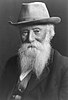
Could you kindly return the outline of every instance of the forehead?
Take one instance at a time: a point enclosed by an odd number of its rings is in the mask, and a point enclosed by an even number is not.
[[[22,27],[21,25],[20,29],[24,30],[28,29],[29,30],[34,29],[47,30],[49,25],[33,25],[31,26],[26,26]]]

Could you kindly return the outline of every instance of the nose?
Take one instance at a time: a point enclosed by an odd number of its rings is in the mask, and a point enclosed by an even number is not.
[[[30,30],[29,35],[29,42],[33,42],[35,39],[34,33],[33,30]]]

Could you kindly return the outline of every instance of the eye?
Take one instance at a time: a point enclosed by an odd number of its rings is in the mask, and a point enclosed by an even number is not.
[[[27,30],[21,30],[21,37],[23,42],[24,42],[28,39],[27,38],[29,31]]]
[[[22,34],[23,36],[27,36],[29,32],[27,31],[23,31]]]
[[[40,34],[40,30],[39,29],[35,29],[33,30],[36,35]]]

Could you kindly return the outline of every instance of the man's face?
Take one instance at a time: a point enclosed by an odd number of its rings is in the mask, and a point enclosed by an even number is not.
[[[20,30],[20,34],[22,42],[21,47],[19,50],[20,61],[22,72],[26,72],[28,70],[32,68],[33,72],[34,70],[35,72],[38,78],[39,75],[40,77],[40,75],[42,72],[45,66],[46,64],[47,66],[48,60],[50,57],[50,49],[51,51],[50,44],[50,29],[49,27],[51,26],[45,25],[35,25],[33,26],[24,27],[22,28],[21,26]]]
[[[32,26],[24,27],[20,29],[21,37],[23,43],[32,43],[36,41],[37,42],[38,42],[42,43],[44,40],[46,35],[47,29],[47,27],[43,25],[34,25],[36,26]]]

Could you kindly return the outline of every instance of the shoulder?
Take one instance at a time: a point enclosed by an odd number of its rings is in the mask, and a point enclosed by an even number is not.
[[[52,76],[56,78],[56,80],[60,82],[62,78],[64,75],[64,73],[67,73],[68,69],[68,57],[66,57],[62,55],[56,50],[53,49],[53,55],[52,59],[53,57],[52,61],[51,72]],[[60,83],[59,82],[59,84],[60,84]]]
[[[6,63],[6,65],[10,65],[16,63],[17,63],[18,57],[18,55],[13,55],[15,56],[10,57]]]
[[[55,76],[59,81],[60,82],[64,76],[65,72],[66,73],[68,73],[68,57],[66,57],[62,55],[56,50],[54,50],[53,59],[53,63],[52,72],[54,76],[55,74]],[[65,74],[67,75],[68,75],[68,74]]]
[[[13,74],[11,73],[15,73],[18,67],[17,68],[18,64],[18,60],[17,62],[18,59],[18,55],[13,55],[15,56],[10,57],[7,61],[2,72],[2,75],[0,76],[5,76],[8,75],[6,76]]]
[[[17,58],[19,56],[16,55],[12,57],[7,62],[4,68],[4,69],[0,78],[0,98],[2,97],[2,98],[6,96],[9,94],[9,92],[11,92],[11,90],[12,90],[15,83],[18,78],[18,69],[17,68],[18,68],[17,66],[19,65],[17,65]],[[11,87],[11,90],[10,90]],[[1,100],[1,99],[0,99]],[[3,99],[2,100],[3,100]]]
[[[19,72],[18,69],[19,71],[18,65],[17,58],[18,60],[18,55],[16,55],[8,59],[8,61],[7,61],[5,66],[4,67],[3,72],[2,70],[2,74],[0,78],[0,84],[3,83],[7,83],[7,82],[10,83],[10,80],[11,80],[16,77]],[[6,80],[5,81],[5,79],[6,79]],[[9,82],[8,82],[8,81],[9,81]]]
[[[68,78],[68,74],[65,73],[67,73],[68,73],[68,61],[68,57],[66,57],[62,55],[56,50],[54,50],[53,55],[53,59],[51,68],[51,72],[52,78],[54,78],[57,82],[58,85],[60,85],[62,78],[63,80],[64,74],[65,74],[67,75],[66,78],[67,76]]]
[[[5,68],[6,69],[13,69],[18,66],[18,59],[19,59],[18,55],[13,55],[15,56],[10,57],[6,63]]]
[[[57,67],[60,66],[60,68],[62,68],[66,70],[67,68],[68,70],[68,57],[62,55],[56,50],[54,50],[54,55],[53,59],[54,57],[54,62]]]
[[[55,51],[55,62],[57,69],[56,67],[57,71],[56,69],[57,73],[57,77],[58,76],[57,80],[61,80],[59,82],[59,100],[68,100],[68,57],[63,56],[57,51]]]

